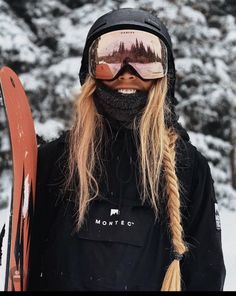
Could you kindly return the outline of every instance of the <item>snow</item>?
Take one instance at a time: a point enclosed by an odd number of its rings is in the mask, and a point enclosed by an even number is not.
[[[68,75],[69,76],[74,77],[78,76],[79,68],[79,66],[81,62],[81,57],[73,57],[65,59],[64,59],[60,62],[54,65],[53,65],[48,68],[48,75],[52,75],[57,79],[64,75]],[[76,65],[78,66],[75,66]]]
[[[25,218],[28,212],[29,203],[30,189],[29,175],[27,175],[24,180],[24,199],[22,209],[22,216]]]
[[[45,87],[45,83],[42,80],[38,79],[37,75],[35,72],[33,76],[32,73],[26,73],[19,75],[19,77],[23,86],[24,87],[26,88],[27,86],[27,91],[36,91],[40,89],[41,88]]]
[[[188,6],[183,6],[180,11],[181,13],[185,18],[194,22],[198,22],[199,24],[204,25],[206,24],[206,19],[204,15],[200,12]]]
[[[219,29],[215,28],[209,28],[208,32],[209,36],[209,38],[213,39],[214,41],[218,40],[221,36],[221,33]]]
[[[230,31],[226,36],[225,40],[226,42],[230,42],[235,43],[236,41],[236,32],[232,31]]]
[[[216,46],[216,45],[212,47],[211,50],[210,55],[213,57],[220,58],[225,57],[228,53],[227,49],[222,47],[223,48],[219,48],[219,46]]]
[[[216,69],[215,67],[216,72],[220,78],[224,83],[230,83],[230,77],[227,72],[227,67],[225,63],[223,63],[225,62],[219,59],[215,59],[215,63]]]
[[[59,45],[62,49],[64,46],[64,49],[66,44],[67,48],[72,48],[78,51],[80,47],[82,50],[85,40],[86,32],[82,31],[79,29],[79,25],[74,25],[72,21],[72,20],[67,17],[62,17],[64,18],[60,18],[58,26],[60,30],[64,36],[59,40],[60,45]],[[88,29],[89,28],[84,29],[87,31]]]
[[[180,75],[184,73],[189,72],[196,71],[196,69],[201,69],[203,68],[203,64],[202,60],[195,58],[177,58],[175,62],[176,68],[176,69],[180,74]]]
[[[236,23],[235,21],[235,17],[234,17],[231,15],[227,15],[225,16],[224,17],[224,25],[225,29],[229,30],[227,31],[232,31],[232,33],[235,28]]]
[[[202,151],[204,151],[208,149],[208,148],[206,145],[206,143],[213,143],[213,145],[217,147],[221,150],[225,150],[229,153],[232,147],[229,143],[218,138],[216,138],[210,135],[204,135],[200,133],[192,132],[188,131],[192,143]]]
[[[40,136],[44,138],[44,140],[49,141],[58,137],[61,131],[63,131],[64,127],[63,123],[57,120],[53,119],[49,119],[47,122],[43,123],[36,121],[35,122],[35,127],[36,133]]]
[[[222,241],[223,251],[226,269],[226,278],[225,282],[224,291],[236,291],[235,270],[236,272],[236,238],[235,234],[236,216],[236,211],[232,212],[222,208],[220,211],[221,224],[222,228]]]
[[[221,206],[232,210],[236,210],[236,192],[233,188],[231,182],[230,182],[232,177],[229,169],[230,165],[229,160],[227,156],[231,151],[232,147],[229,143],[218,138],[216,138],[210,135],[204,135],[200,133],[188,132],[191,142],[197,148],[200,153],[207,158],[210,168],[212,177],[214,181],[215,192],[218,202]]]
[[[137,8],[138,6],[138,4],[136,0],[128,0],[126,1],[120,5],[120,8]]]
[[[13,18],[9,15],[4,15],[0,14],[0,50],[7,52],[19,51],[18,55],[18,59],[27,63],[31,63],[31,64],[35,63],[37,59],[37,55],[39,55],[39,51],[38,49],[31,40],[33,40],[33,34],[28,34],[28,30],[24,30],[15,20],[15,18]]]
[[[6,253],[7,245],[7,241],[9,230],[8,232],[8,227],[7,227],[10,215],[10,206],[11,188],[12,187],[8,185],[12,183],[11,178],[10,171],[6,170],[2,171],[1,170],[0,179],[0,218],[1,216],[0,223],[0,234],[5,224],[5,234],[3,240],[2,251],[3,249],[2,261],[2,265],[0,265],[0,290],[1,292],[4,288],[5,276],[5,270],[7,251]]]

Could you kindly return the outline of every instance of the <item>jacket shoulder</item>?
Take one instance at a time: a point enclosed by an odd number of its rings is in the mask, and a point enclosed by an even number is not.
[[[180,139],[177,142],[177,147],[176,151],[177,157],[177,161],[179,164],[189,168],[204,167],[208,166],[208,161],[207,159],[197,147],[190,142],[192,141],[187,141]]]
[[[176,157],[176,170],[178,178],[180,182],[184,200],[186,198],[192,200],[193,198],[193,193],[197,187],[202,188],[208,183],[209,184],[214,182],[212,178],[209,163],[206,157],[199,151],[197,147],[190,142],[181,140],[177,142]]]
[[[38,151],[37,172],[37,180],[38,186],[42,185],[43,186],[49,182],[50,182],[51,177],[54,170],[57,174],[60,170],[61,172],[62,165],[60,165],[66,161],[62,160],[65,159],[65,155],[67,155],[68,151],[68,145],[67,145],[69,134],[68,132],[64,132],[61,136],[56,139],[46,143],[42,144],[38,147]]]
[[[65,132],[57,138],[49,142],[45,142],[42,144],[38,146],[38,153],[40,158],[51,158],[51,156],[55,155],[55,153],[57,154],[62,150],[65,148],[66,143],[68,143],[69,136],[69,132],[67,131]]]

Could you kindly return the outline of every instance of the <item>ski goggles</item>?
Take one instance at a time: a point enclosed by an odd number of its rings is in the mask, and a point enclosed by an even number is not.
[[[156,36],[148,32],[130,29],[128,30],[120,30],[106,33],[94,40],[89,49],[89,73],[94,79],[109,80],[113,80],[117,78],[121,72],[123,67],[127,65],[131,66],[135,71],[138,76],[142,79],[147,80],[160,78],[165,76],[167,73],[168,58],[167,49],[163,41]]]

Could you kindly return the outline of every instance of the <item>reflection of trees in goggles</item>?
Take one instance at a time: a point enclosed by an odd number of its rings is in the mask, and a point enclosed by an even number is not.
[[[124,42],[120,42],[118,50],[114,50],[111,54],[104,56],[100,56],[98,57],[98,61],[106,60],[107,63],[111,63],[120,62],[127,63],[134,62],[145,63],[150,62],[157,61],[161,62],[161,58],[157,55],[159,54],[153,51],[149,45],[148,44],[146,48],[141,40],[140,43],[136,37],[136,42],[132,44],[130,49],[126,48]]]
[[[167,50],[163,41],[153,34],[147,32],[136,30],[120,30],[107,33],[97,38],[91,45],[89,53],[89,69],[90,73],[94,78],[101,79],[112,79],[124,64],[131,64],[143,79],[153,79],[165,76],[167,72]]]

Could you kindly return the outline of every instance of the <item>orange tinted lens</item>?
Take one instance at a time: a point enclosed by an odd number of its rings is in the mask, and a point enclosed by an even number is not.
[[[120,69],[121,65],[120,63],[116,64],[114,64],[103,62],[101,60],[101,62],[95,65],[96,66],[95,71],[95,78],[99,79],[108,80],[113,78],[117,74]]]
[[[143,79],[153,79],[165,76],[167,72],[167,50],[165,45],[161,39],[150,33],[137,30],[119,30],[117,31],[109,32],[97,38],[91,45],[89,53],[89,72],[94,78],[101,79],[113,79],[120,69],[125,64],[131,64]]]

